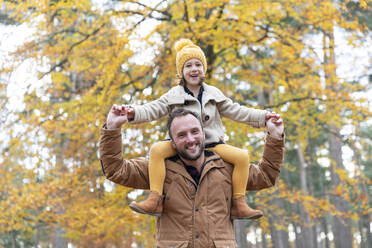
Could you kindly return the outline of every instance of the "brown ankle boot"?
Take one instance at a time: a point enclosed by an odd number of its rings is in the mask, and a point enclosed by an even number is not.
[[[231,218],[234,219],[257,219],[262,217],[263,216],[263,212],[259,210],[255,210],[249,207],[246,202],[244,196],[240,196],[242,197],[234,198],[233,199],[231,211]]]
[[[139,203],[134,202],[130,203],[129,207],[134,211],[144,214],[148,214],[154,216],[161,216],[163,209],[163,196],[154,191],[151,191],[147,199]]]

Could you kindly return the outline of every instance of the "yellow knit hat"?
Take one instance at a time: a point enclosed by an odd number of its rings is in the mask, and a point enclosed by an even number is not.
[[[174,47],[177,53],[176,56],[176,62],[177,76],[182,79],[183,73],[183,67],[186,62],[190,59],[194,58],[198,59],[202,62],[203,66],[204,73],[206,73],[207,67],[207,62],[204,54],[200,47],[194,44],[191,40],[187,39],[180,39],[175,43]]]

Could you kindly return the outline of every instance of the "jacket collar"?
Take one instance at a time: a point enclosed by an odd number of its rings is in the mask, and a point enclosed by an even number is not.
[[[215,154],[212,156],[207,158],[205,162],[205,166],[203,172],[202,170],[202,175],[201,175],[199,183],[200,183],[208,172],[214,168],[221,168],[225,167],[225,164],[221,158],[216,154]]]
[[[184,104],[186,100],[189,101],[198,101],[191,95],[186,93],[183,87],[184,86],[179,85],[174,88],[173,94],[169,95],[169,99],[168,100],[169,104]]]
[[[185,93],[186,93],[196,98],[197,98],[201,105],[202,103],[202,101],[204,89],[204,84],[202,84],[199,90],[199,92],[197,96],[194,96],[193,92],[188,88],[187,87],[186,85],[183,86]]]
[[[220,168],[225,167],[225,164],[219,156],[213,152],[208,150],[205,150],[206,159],[205,161],[205,165],[200,178],[199,184],[210,170],[214,168]],[[181,175],[186,178],[190,181],[196,186],[197,186],[194,180],[191,176],[187,171],[183,164],[183,163],[178,155],[175,156],[168,159],[169,160],[173,162],[173,163],[168,164],[167,169],[168,169],[176,173]]]
[[[226,98],[221,91],[220,91],[216,88],[205,83],[202,84],[203,90],[202,105],[204,105],[208,102],[212,100],[216,101],[218,103],[226,100]],[[174,89],[173,93],[170,95],[168,100],[170,104],[184,104],[185,100],[190,101],[196,101],[198,100],[191,95],[186,93],[184,87],[180,85],[179,85],[172,89]]]

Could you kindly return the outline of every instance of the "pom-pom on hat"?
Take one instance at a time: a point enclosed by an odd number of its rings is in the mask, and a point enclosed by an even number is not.
[[[176,62],[177,76],[182,79],[183,71],[183,67],[186,62],[190,59],[194,58],[198,59],[202,62],[203,66],[204,73],[206,73],[207,67],[207,62],[204,54],[201,48],[193,43],[191,40],[187,39],[180,39],[175,43],[174,47],[176,51]]]

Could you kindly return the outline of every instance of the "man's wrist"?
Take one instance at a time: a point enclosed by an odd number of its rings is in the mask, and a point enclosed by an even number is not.
[[[279,139],[280,140],[284,138],[284,133],[282,132],[283,133],[271,132],[271,134],[268,130],[267,134],[276,139]]]
[[[114,123],[106,123],[106,129],[111,130],[115,129],[119,129],[120,127],[121,126],[117,127]]]

